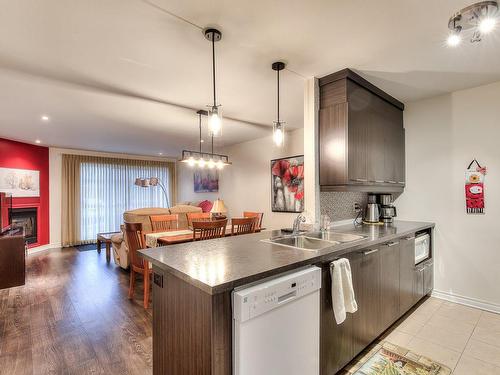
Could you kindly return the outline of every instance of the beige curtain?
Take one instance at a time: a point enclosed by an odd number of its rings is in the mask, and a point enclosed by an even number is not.
[[[80,230],[81,226],[81,188],[80,183],[82,163],[86,163],[113,164],[131,166],[153,166],[166,168],[168,172],[168,185],[171,207],[177,200],[177,188],[176,163],[168,161],[138,160],[132,159],[123,159],[82,155],[62,154],[62,242],[63,246],[69,246],[81,244],[82,242]]]
[[[82,156],[78,155],[71,155],[63,154],[62,157],[62,242],[63,246],[68,246],[80,244],[80,167],[82,159]]]

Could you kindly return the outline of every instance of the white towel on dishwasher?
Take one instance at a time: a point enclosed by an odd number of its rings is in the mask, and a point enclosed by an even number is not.
[[[332,285],[331,284],[332,303],[335,319],[337,324],[341,324],[346,318],[346,312],[352,313],[356,312],[358,308],[356,303],[352,280],[351,267],[348,259],[344,258],[341,258],[330,263],[330,269]]]

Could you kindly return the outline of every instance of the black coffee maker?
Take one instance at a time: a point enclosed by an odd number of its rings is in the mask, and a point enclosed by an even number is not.
[[[393,204],[393,198],[391,194],[379,194],[378,197],[378,201],[380,205],[380,220],[385,223],[392,223],[397,215],[397,211],[395,206]]]

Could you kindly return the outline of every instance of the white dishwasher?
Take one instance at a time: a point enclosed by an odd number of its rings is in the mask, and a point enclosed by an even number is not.
[[[233,291],[233,375],[319,375],[319,364],[320,336],[319,338],[321,272],[320,268],[312,266],[297,272],[291,273],[248,287],[243,287]]]

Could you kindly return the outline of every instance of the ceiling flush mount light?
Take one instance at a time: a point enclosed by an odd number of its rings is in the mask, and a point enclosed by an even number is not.
[[[447,39],[447,44],[452,47],[454,47],[460,44],[462,38],[461,34],[469,34],[470,40],[471,43],[480,42],[483,36],[493,31],[496,27],[498,20],[497,16],[498,12],[498,1],[494,0],[495,1],[484,1],[473,4],[461,10],[453,15],[448,22],[448,28],[450,29],[450,33]]]
[[[42,121],[47,122],[50,120],[49,116],[45,115],[42,115],[41,118]]]
[[[208,113],[209,119],[208,123],[209,125],[209,135],[216,137],[221,135],[222,127],[222,119],[221,106],[217,104],[216,97],[216,68],[215,47],[215,43],[221,40],[222,34],[219,30],[212,28],[208,28],[203,31],[206,39],[210,41],[212,46],[212,67],[213,89],[213,104],[209,105],[209,109]]]
[[[199,151],[185,150],[182,151],[182,155],[180,160],[178,161],[186,163],[191,167],[197,166],[200,168],[205,168],[206,165],[210,169],[216,168],[219,169],[223,169],[224,166],[233,164],[229,161],[229,157],[227,155],[219,154],[214,153],[213,148],[213,134],[211,140],[211,152],[209,153],[202,151],[202,146],[203,142],[202,137],[202,116],[209,116],[209,112],[204,110],[198,110],[197,113],[199,117]]]
[[[275,62],[272,64],[272,68],[277,74],[277,120],[273,124],[273,141],[276,146],[281,147],[284,145],[285,129],[285,123],[280,120],[280,84],[279,77],[280,71],[285,68],[285,63],[281,62]]]

